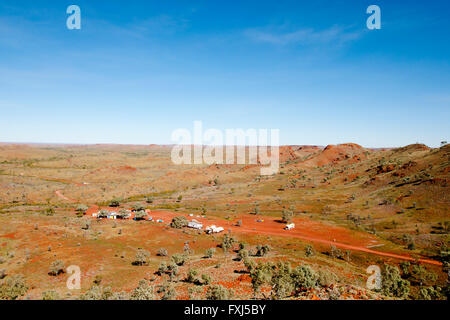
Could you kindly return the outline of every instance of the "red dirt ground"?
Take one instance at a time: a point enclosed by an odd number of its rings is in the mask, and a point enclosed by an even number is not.
[[[226,232],[228,229],[235,233],[272,235],[276,236],[289,237],[328,245],[332,245],[343,249],[363,252],[380,256],[404,260],[421,262],[441,266],[440,262],[428,259],[416,259],[406,255],[379,251],[366,248],[367,245],[372,244],[376,238],[366,234],[353,231],[339,227],[331,226],[305,218],[297,218],[292,221],[296,224],[296,228],[288,231],[283,229],[284,224],[278,222],[277,218],[268,217],[264,217],[264,222],[256,222],[258,216],[242,216],[235,221],[226,221],[211,217],[204,218],[195,216],[191,217],[187,215],[168,211],[151,211],[149,214],[154,220],[159,219],[165,220],[161,227],[166,226],[175,216],[184,215],[190,220],[195,219],[203,223],[204,227],[213,224],[224,227]],[[90,208],[87,213],[94,213],[99,208]],[[235,226],[237,220],[242,220],[242,227]]]

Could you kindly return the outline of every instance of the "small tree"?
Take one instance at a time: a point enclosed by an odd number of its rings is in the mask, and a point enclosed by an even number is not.
[[[308,266],[307,266],[302,265],[295,268],[292,273],[292,277],[295,285],[296,290],[310,289],[316,287],[318,282],[318,275]]]
[[[111,200],[110,203],[110,207],[119,207],[120,205],[120,201],[122,201],[118,198],[115,198]]]
[[[232,291],[227,289],[221,285],[215,285],[209,287],[206,293],[206,299],[209,300],[229,300],[231,299],[233,295]]]
[[[307,245],[305,248],[305,253],[306,257],[309,257],[314,255],[314,247],[313,249],[312,245]]]
[[[333,245],[331,245],[330,248],[330,256],[333,258],[337,258],[339,259],[343,257],[342,251],[340,249]]]
[[[269,264],[259,263],[255,268],[254,266],[250,272],[250,274],[252,286],[254,293],[254,298],[256,299],[258,291],[262,285],[270,281],[272,276],[272,270],[270,265]]]
[[[174,300],[176,297],[176,291],[171,282],[163,284],[160,288],[158,292],[163,294],[161,298],[161,300]]]
[[[135,260],[133,263],[133,265],[139,265],[137,266],[147,265],[149,261],[150,256],[150,252],[147,251],[142,249],[139,249],[137,253],[136,252]]]
[[[65,272],[65,268],[64,263],[60,260],[55,260],[50,266],[49,271],[49,275],[56,276]]]
[[[134,204],[132,207],[132,211],[134,212],[141,211],[145,211],[145,207],[142,204],[138,203],[139,204]]]
[[[169,275],[170,281],[176,280],[175,279],[178,274],[178,265],[175,263],[173,262],[169,264],[167,268],[167,272]]]
[[[178,216],[173,218],[170,224],[171,227],[174,228],[180,229],[187,226],[188,225],[188,221],[186,217],[184,216]]]
[[[158,249],[157,255],[160,256],[167,256],[168,254],[168,253],[167,249],[163,248],[159,248],[161,249]]]
[[[120,209],[117,214],[117,218],[120,219],[125,219],[128,215],[128,211],[125,209]]]
[[[202,284],[205,285],[209,285],[211,282],[211,277],[207,274],[202,274],[201,279],[202,277]]]
[[[206,250],[205,255],[206,258],[212,258],[216,250],[214,249],[216,248],[210,248]]]
[[[42,300],[60,300],[60,296],[59,295],[56,291],[51,290],[43,292],[42,296]]]
[[[185,278],[186,282],[193,283],[197,282],[199,280],[196,277],[198,273],[197,270],[193,269],[189,269],[187,275],[186,280]]]
[[[273,291],[272,296],[275,299],[283,299],[291,295],[295,289],[295,285],[293,277],[291,275],[292,271],[289,263],[280,262],[278,265],[271,278],[271,283]]]
[[[227,233],[224,237],[221,246],[224,251],[226,255],[231,248],[232,248],[234,243],[235,243],[235,239],[228,234]]]
[[[244,260],[248,258],[249,254],[247,250],[243,249],[241,249],[240,251],[239,249],[237,256],[238,256],[238,260]]]
[[[267,254],[270,250],[271,249],[269,245],[258,245],[256,248],[256,256],[263,257]]]
[[[45,209],[44,214],[48,216],[53,216],[55,213],[55,211],[53,207],[47,207],[49,208]]]
[[[177,254],[172,255],[171,259],[176,265],[180,266],[184,265],[187,259],[187,256],[183,254],[175,253]]]
[[[102,218],[107,218],[109,213],[109,211],[105,209],[102,209],[98,212],[97,217],[97,218],[101,219]]]
[[[158,273],[158,275],[162,276],[164,274],[168,272],[168,268],[167,263],[163,261],[163,262],[160,263],[157,273]]]
[[[0,300],[15,300],[20,297],[24,295],[29,290],[22,275],[13,275],[6,278],[0,281]]]
[[[153,300],[154,296],[154,288],[150,286],[146,280],[140,280],[138,286],[133,291],[130,297],[131,300]]]
[[[76,208],[75,210],[76,210],[78,216],[82,216],[86,214],[86,212],[88,209],[88,207],[87,206],[83,204],[79,204]]]
[[[145,210],[142,210],[135,212],[135,219],[138,220],[144,220],[147,216],[147,214]]]
[[[292,222],[293,212],[285,209],[282,212],[282,222],[285,223],[290,223]]]
[[[382,273],[382,290],[383,294],[400,298],[406,298],[409,294],[410,289],[409,285],[410,285],[409,281],[402,279],[398,268],[389,264],[385,264]]]

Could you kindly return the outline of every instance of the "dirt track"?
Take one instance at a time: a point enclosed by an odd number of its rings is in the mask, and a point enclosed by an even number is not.
[[[56,190],[55,193],[58,197],[64,200],[72,202],[76,202],[76,200],[72,199],[71,199],[67,197],[62,194],[61,190]]]

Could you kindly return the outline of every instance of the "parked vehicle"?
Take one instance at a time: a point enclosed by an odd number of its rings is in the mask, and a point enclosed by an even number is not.
[[[295,224],[293,223],[289,224],[287,224],[284,229],[286,230],[290,230],[295,228]]]
[[[215,233],[219,233],[224,231],[224,228],[222,227],[218,227],[214,225],[213,225],[206,227],[206,229],[205,230],[207,234]]]

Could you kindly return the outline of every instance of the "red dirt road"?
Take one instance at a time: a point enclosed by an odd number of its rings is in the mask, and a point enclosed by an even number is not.
[[[67,197],[62,194],[61,190],[57,190],[56,192],[55,190],[55,194],[60,198],[64,200],[72,202],[76,202],[76,200],[72,199],[71,199]]]

